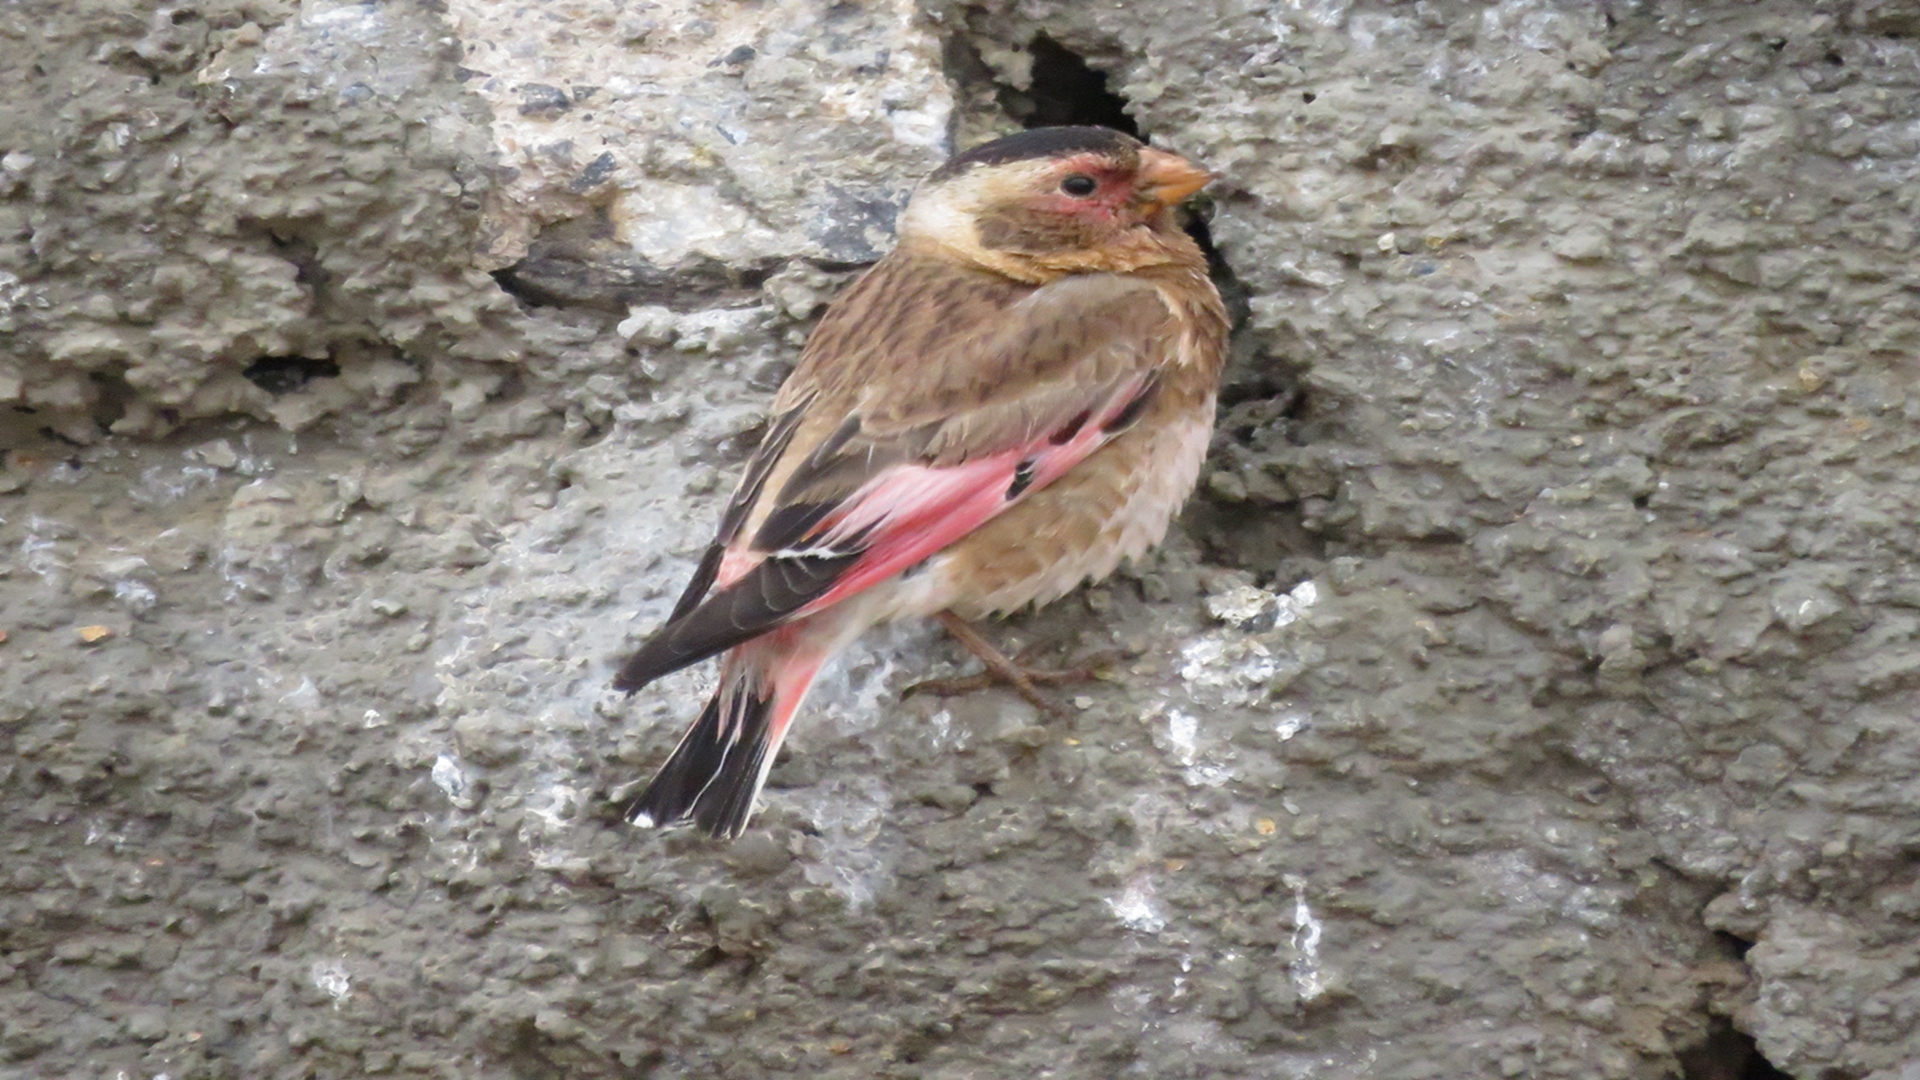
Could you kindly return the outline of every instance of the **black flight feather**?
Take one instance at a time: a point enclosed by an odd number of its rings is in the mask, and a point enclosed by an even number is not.
[[[669,625],[688,615],[707,594],[717,576],[727,546],[735,537],[758,498],[774,466],[791,440],[801,421],[805,402],[774,418],[748,465],[746,472],[723,514],[718,533],[704,554],[696,570],[668,618]]]
[[[632,692],[665,675],[715,655],[780,625],[792,614],[829,591],[838,579],[862,557],[863,549],[846,552],[788,557],[769,557],[726,588],[709,596],[694,609],[656,631],[624,665],[613,683],[616,690]]]

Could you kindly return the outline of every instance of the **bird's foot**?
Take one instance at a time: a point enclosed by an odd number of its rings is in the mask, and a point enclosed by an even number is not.
[[[1040,685],[1092,681],[1097,677],[1094,665],[1065,670],[1046,669],[1031,667],[1005,655],[958,616],[950,612],[942,612],[938,617],[950,635],[983,662],[986,670],[972,675],[922,681],[905,687],[902,697],[921,692],[949,696],[973,692],[996,685],[1007,685],[1044,714],[1059,717],[1064,711],[1038,689]]]

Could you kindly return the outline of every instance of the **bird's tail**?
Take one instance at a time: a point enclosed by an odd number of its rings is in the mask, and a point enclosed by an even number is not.
[[[712,837],[726,839],[738,836],[749,822],[753,807],[792,720],[820,670],[832,654],[790,627],[732,648],[723,661],[720,684],[704,710],[648,785],[624,812],[627,820],[642,826],[664,826],[689,817]]]

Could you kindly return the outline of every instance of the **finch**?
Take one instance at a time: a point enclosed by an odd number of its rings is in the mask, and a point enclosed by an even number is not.
[[[900,618],[979,618],[1053,600],[1157,544],[1195,484],[1210,438],[1229,322],[1199,246],[1174,222],[1173,209],[1212,178],[1185,159],[1106,128],[1060,127],[1028,130],[961,152],[918,185],[899,221],[897,246],[831,304],[773,403],[770,422],[692,578],[669,617],[621,667],[613,686],[630,693],[669,673],[722,653],[719,689],[627,813],[628,821],[653,827],[689,818],[717,839],[740,834],[797,711],[822,667],[874,623]]]

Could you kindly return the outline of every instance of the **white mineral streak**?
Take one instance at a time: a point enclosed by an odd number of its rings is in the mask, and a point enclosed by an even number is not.
[[[1179,674],[1194,690],[1216,696],[1225,704],[1249,705],[1265,697],[1267,684],[1278,671],[1278,665],[1266,643],[1235,631],[1207,634],[1182,647]]]
[[[1237,627],[1243,626],[1259,618],[1275,601],[1274,594],[1251,584],[1240,584],[1223,591],[1209,595],[1204,602],[1210,616],[1219,621]]]
[[[1129,928],[1138,932],[1152,934],[1158,933],[1166,927],[1166,916],[1158,901],[1151,875],[1141,873],[1127,883],[1120,896],[1106,899],[1106,903],[1116,918]]]
[[[1250,705],[1266,699],[1272,681],[1287,669],[1297,674],[1303,660],[1290,654],[1276,654],[1274,637],[1245,631],[1271,611],[1275,630],[1294,625],[1318,602],[1318,587],[1311,581],[1303,581],[1288,592],[1277,594],[1249,586],[1232,587],[1207,599],[1209,614],[1228,626],[1193,639],[1181,648],[1179,675],[1202,700],[1229,705]]]
[[[1288,882],[1294,890],[1295,902],[1293,916],[1294,930],[1291,941],[1294,954],[1289,970],[1296,994],[1301,1001],[1312,1001],[1326,991],[1320,962],[1319,949],[1324,926],[1313,914],[1306,900],[1304,880],[1289,876]]]
[[[1208,596],[1205,605],[1210,617],[1234,627],[1244,627],[1265,615],[1270,609],[1274,614],[1274,626],[1289,626],[1318,601],[1318,587],[1310,579],[1300,583],[1287,593],[1277,594],[1249,584],[1239,584]]]
[[[1200,718],[1178,708],[1170,708],[1165,713],[1166,726],[1164,736],[1156,732],[1155,740],[1183,769],[1183,775],[1189,786],[1219,787],[1233,777],[1230,770],[1220,763],[1204,759],[1200,738]]]
[[[446,754],[441,754],[435,760],[430,771],[430,778],[456,807],[470,810],[475,804],[472,794],[472,779],[456,759]]]
[[[879,777],[870,775],[833,780],[793,794],[788,803],[813,822],[813,833],[804,844],[802,874],[810,883],[831,888],[845,898],[852,910],[861,910],[891,885],[893,856],[890,844],[894,838],[884,835],[893,795]]]
[[[1179,763],[1185,767],[1194,764],[1197,752],[1197,738],[1198,724],[1196,718],[1176,708],[1168,713],[1168,741]]]
[[[313,985],[331,998],[336,1009],[352,996],[350,975],[343,963],[336,960],[316,960],[311,965],[309,974]]]

